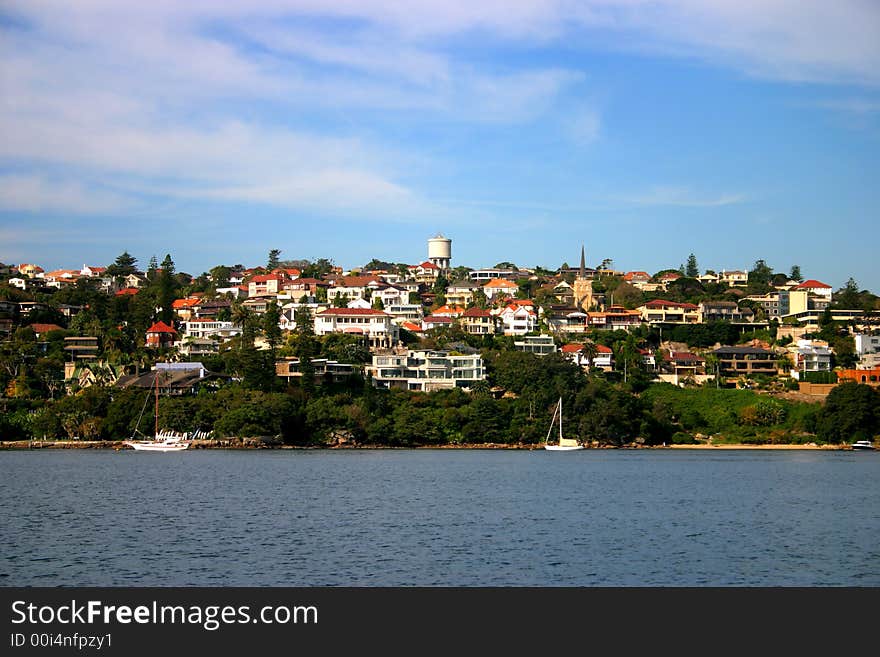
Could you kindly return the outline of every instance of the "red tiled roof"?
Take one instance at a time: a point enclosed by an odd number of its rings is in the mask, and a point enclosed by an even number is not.
[[[584,346],[583,344],[574,343],[572,344],[564,345],[560,350],[564,353],[576,353],[581,351]],[[596,349],[597,353],[612,353],[612,349],[606,346],[596,344]]]
[[[408,267],[408,269],[415,269],[419,268],[426,269],[439,269],[439,267],[428,261],[426,261],[416,265]]]
[[[646,272],[642,271],[632,271],[625,274],[623,278],[624,280],[628,281],[632,280],[637,277],[641,278],[650,279],[650,275]]]
[[[423,321],[426,323],[431,323],[435,324],[440,323],[452,323],[453,319],[446,316],[441,316],[432,315],[425,317]]]
[[[249,279],[249,282],[258,283],[264,283],[270,281],[282,281],[287,280],[287,276],[283,274],[268,274],[266,275],[256,275]]]
[[[423,328],[419,325],[408,321],[406,321],[401,324],[403,328],[412,332],[421,332]]]
[[[123,288],[116,292],[116,296],[133,295],[138,293],[140,289],[136,288],[128,287],[130,288]]]
[[[688,303],[680,303],[658,299],[647,302],[644,306],[654,308],[665,306],[668,307],[684,309],[691,309],[693,310],[698,309],[698,306]]]
[[[509,281],[505,279],[496,278],[491,280],[482,286],[484,287],[495,288],[518,288],[518,285],[516,283]]]
[[[30,325],[34,332],[38,334],[46,333],[50,331],[57,330],[64,330],[61,326],[51,323],[35,323]]]
[[[473,307],[466,310],[462,313],[462,317],[491,317],[490,310]]]
[[[169,333],[176,334],[177,331],[163,322],[157,322],[146,331],[146,333]]]
[[[824,288],[831,288],[831,286],[821,282],[814,279],[810,279],[801,283],[794,288],[797,289],[801,289]]]
[[[191,308],[200,304],[202,300],[193,298],[186,298],[184,299],[177,299],[173,301],[172,306],[173,309]]]

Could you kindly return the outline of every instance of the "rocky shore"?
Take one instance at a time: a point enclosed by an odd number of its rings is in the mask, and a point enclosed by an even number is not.
[[[322,446],[297,446],[285,445],[279,440],[273,437],[256,437],[194,440],[190,449],[335,449],[412,449],[380,445],[357,445],[350,443]],[[600,447],[594,446],[590,449],[665,449],[718,450],[848,450],[852,448],[848,445],[818,445],[814,443],[800,444],[750,444],[701,443],[697,444],[674,444],[657,446],[629,445],[618,448],[608,446]],[[56,440],[34,441],[21,440],[17,441],[0,441],[0,450],[41,449],[94,449],[131,450],[123,441],[89,440]],[[483,443],[485,444],[456,444],[421,446],[414,448],[421,449],[499,449],[542,450],[542,445],[525,444]]]

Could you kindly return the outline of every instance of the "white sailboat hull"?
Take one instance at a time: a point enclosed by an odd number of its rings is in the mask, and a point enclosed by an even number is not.
[[[568,451],[581,450],[585,448],[580,445],[575,445],[571,446],[565,445],[553,445],[549,444],[544,446],[545,449],[551,451]]]
[[[177,451],[182,451],[189,448],[191,442],[185,441],[126,441],[124,444],[138,451],[166,452]]]

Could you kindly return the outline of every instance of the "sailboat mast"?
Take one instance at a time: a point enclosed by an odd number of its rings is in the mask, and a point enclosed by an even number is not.
[[[562,418],[562,397],[560,397],[559,402],[559,436],[560,446],[562,443],[563,434],[562,423],[563,425]]]
[[[159,406],[159,373],[157,369],[156,373],[155,386],[155,418],[154,437],[158,437],[158,428]]]

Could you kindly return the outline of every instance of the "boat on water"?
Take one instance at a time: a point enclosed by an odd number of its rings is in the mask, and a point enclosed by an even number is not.
[[[571,451],[584,449],[584,447],[578,443],[576,439],[568,438],[563,437],[562,399],[562,397],[560,397],[551,422],[545,442],[544,449],[552,451]],[[558,427],[558,436],[555,443],[550,443],[550,437],[555,423]]]
[[[872,442],[868,440],[858,440],[851,444],[851,448],[854,450],[873,450],[874,446]]]
[[[152,387],[155,400],[154,421],[154,434],[152,438],[136,439],[135,437],[140,433],[138,428],[149,398],[146,399],[131,439],[123,442],[124,445],[138,451],[165,452],[183,451],[189,448],[192,442],[191,437],[186,433],[167,430],[160,431],[158,426],[159,412],[159,374],[157,370],[154,384]]]

